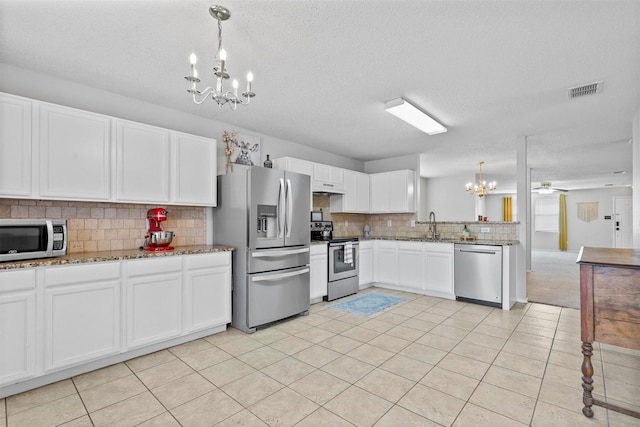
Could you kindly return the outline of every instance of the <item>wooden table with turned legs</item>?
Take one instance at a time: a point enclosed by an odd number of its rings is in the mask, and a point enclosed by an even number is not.
[[[639,412],[592,398],[594,369],[591,360],[593,349],[592,343],[597,342],[632,349],[640,350],[640,250],[582,247],[577,262],[580,266],[581,318],[582,362],[583,414],[588,417],[593,417],[593,404],[640,419]]]

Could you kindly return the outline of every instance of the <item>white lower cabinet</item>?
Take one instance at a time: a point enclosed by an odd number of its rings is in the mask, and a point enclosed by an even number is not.
[[[120,262],[109,262],[74,266],[60,266],[47,268],[44,272],[44,372],[50,372],[120,352]]]
[[[184,313],[185,331],[188,333],[226,324],[231,322],[231,252],[192,255],[185,258],[184,289]]]
[[[455,299],[453,288],[453,244],[446,243],[415,242],[376,240],[374,247],[374,281],[380,286],[387,286],[397,289],[451,299]]]
[[[126,290],[127,330],[127,348],[133,348],[172,338],[180,335],[182,331],[182,257],[164,257],[155,259],[147,259],[127,261],[126,266],[127,286]]]
[[[430,295],[448,298],[455,298],[454,294],[453,281],[453,244],[437,243],[425,243],[425,254],[426,266],[425,289],[428,290]]]
[[[423,243],[417,242],[398,242],[398,286],[405,287],[421,291],[425,289],[425,263]]]
[[[36,373],[36,279],[35,268],[5,272],[2,274],[0,292],[0,386],[8,384],[33,377]]]
[[[359,285],[361,289],[365,287],[374,281],[373,277],[374,267],[374,241],[365,241],[361,240],[359,244]]]
[[[310,245],[310,300],[313,302],[319,302],[328,292],[327,286],[328,282],[328,252],[327,243],[322,244],[314,244]]]
[[[382,240],[376,242],[374,253],[374,280],[378,282],[396,285],[397,284],[398,276],[398,245],[396,241],[386,241]]]
[[[0,398],[21,392],[124,360],[224,330],[231,319],[231,251],[168,256],[160,257],[19,269],[0,270],[0,387]]]

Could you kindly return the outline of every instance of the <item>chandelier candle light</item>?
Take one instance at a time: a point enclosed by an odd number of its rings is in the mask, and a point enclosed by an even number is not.
[[[216,54],[216,65],[213,69],[213,73],[216,79],[216,83],[215,87],[208,87],[201,91],[196,88],[196,84],[200,82],[196,68],[197,58],[194,52],[190,56],[191,72],[191,76],[185,76],[185,79],[191,83],[191,88],[186,91],[192,94],[194,103],[201,104],[210,96],[217,103],[219,108],[226,104],[233,110],[237,109],[237,105],[248,105],[251,99],[255,94],[252,89],[253,74],[248,71],[246,91],[240,94],[246,99],[239,98],[238,93],[239,83],[235,78],[232,83],[233,91],[225,91],[223,87],[223,80],[230,77],[225,68],[225,63],[227,59],[227,54],[226,50],[222,48],[222,29],[221,22],[230,18],[230,14],[229,10],[222,6],[213,5],[209,9],[211,16],[218,21],[218,48]],[[200,101],[196,98],[201,95]]]
[[[479,162],[480,171],[479,176],[478,183],[474,185],[470,182],[466,184],[466,190],[468,194],[473,195],[477,195],[478,197],[482,197],[496,190],[497,186],[495,181],[488,183],[488,188],[486,181],[483,180],[482,171],[482,165],[484,164],[484,160]]]

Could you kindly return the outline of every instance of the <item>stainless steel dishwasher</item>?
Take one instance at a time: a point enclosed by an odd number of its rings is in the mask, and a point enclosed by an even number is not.
[[[502,246],[463,244],[456,244],[454,250],[454,291],[457,300],[472,302],[501,308],[502,302]]]

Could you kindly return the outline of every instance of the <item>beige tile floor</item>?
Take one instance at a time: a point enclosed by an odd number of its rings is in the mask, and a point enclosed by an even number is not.
[[[0,400],[0,426],[234,426],[527,426],[640,426],[640,420],[594,406],[595,418],[587,419],[581,413],[579,310],[536,304],[523,304],[507,311],[454,301],[374,288],[375,291],[402,295],[406,301],[370,317],[360,317],[327,308],[328,303],[313,304],[310,315],[297,317],[247,335],[234,329]],[[640,352],[595,344],[594,357],[596,395],[609,401],[640,410]]]

